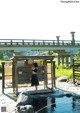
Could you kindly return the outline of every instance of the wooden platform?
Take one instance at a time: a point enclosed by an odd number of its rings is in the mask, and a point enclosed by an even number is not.
[[[52,93],[53,91],[54,90],[45,89],[41,89],[43,90],[38,90],[28,91],[30,94],[31,95],[43,94]]]

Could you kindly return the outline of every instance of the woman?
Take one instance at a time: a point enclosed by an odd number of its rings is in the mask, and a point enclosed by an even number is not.
[[[37,63],[33,63],[32,70],[32,75],[31,82],[31,86],[35,86],[35,87],[37,91],[37,85],[39,85],[38,77],[37,77],[38,65]]]

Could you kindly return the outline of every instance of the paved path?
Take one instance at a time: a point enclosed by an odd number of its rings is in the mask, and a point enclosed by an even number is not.
[[[8,95],[4,94],[1,93],[2,89],[2,82],[0,79],[0,90],[1,88],[0,93],[0,113],[2,113],[1,110],[2,106],[5,106],[6,107],[8,112],[5,112],[5,113],[9,113],[9,111],[10,111],[15,108],[16,101],[15,101],[7,96]],[[59,89],[66,91],[72,92],[78,94],[80,94],[80,85],[77,85],[77,86],[71,83],[63,82],[56,82],[56,88]],[[9,90],[10,92],[10,89]],[[12,93],[12,90],[11,91]],[[12,112],[11,111],[11,113],[12,113]],[[13,111],[13,113],[14,113],[14,112]],[[4,112],[3,112],[3,113],[4,113]]]

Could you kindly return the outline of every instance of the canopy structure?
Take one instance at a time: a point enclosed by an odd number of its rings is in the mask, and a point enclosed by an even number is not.
[[[12,84],[13,92],[16,94],[20,93],[19,92],[20,86],[21,84],[21,89],[26,83],[26,89],[28,85],[29,86],[28,90],[30,93],[30,91],[32,92],[33,87],[31,90],[30,86],[31,88],[31,80],[32,70],[32,66],[33,62],[37,62],[38,64],[38,70],[37,75],[40,83],[39,86],[40,87],[37,92],[42,91],[44,92],[49,90],[53,91],[53,89],[55,85],[55,63],[54,58],[56,57],[52,56],[14,56],[12,59]],[[42,87],[43,86],[45,87]]]

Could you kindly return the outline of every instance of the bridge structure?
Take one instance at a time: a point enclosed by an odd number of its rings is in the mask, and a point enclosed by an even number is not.
[[[34,55],[39,55],[38,52],[41,51],[53,51],[58,54],[58,64],[59,66],[61,62],[63,65],[65,61],[67,66],[70,62],[71,65],[74,54],[75,56],[78,50],[79,52],[80,48],[80,42],[79,40],[75,40],[75,32],[71,32],[72,38],[72,40],[60,40],[60,36],[56,36],[57,40],[41,40],[37,39],[39,40],[29,39],[0,39],[0,51],[8,51],[14,53],[20,53],[21,55],[25,55],[25,54],[29,55],[36,54]],[[66,61],[63,60],[66,59]]]

